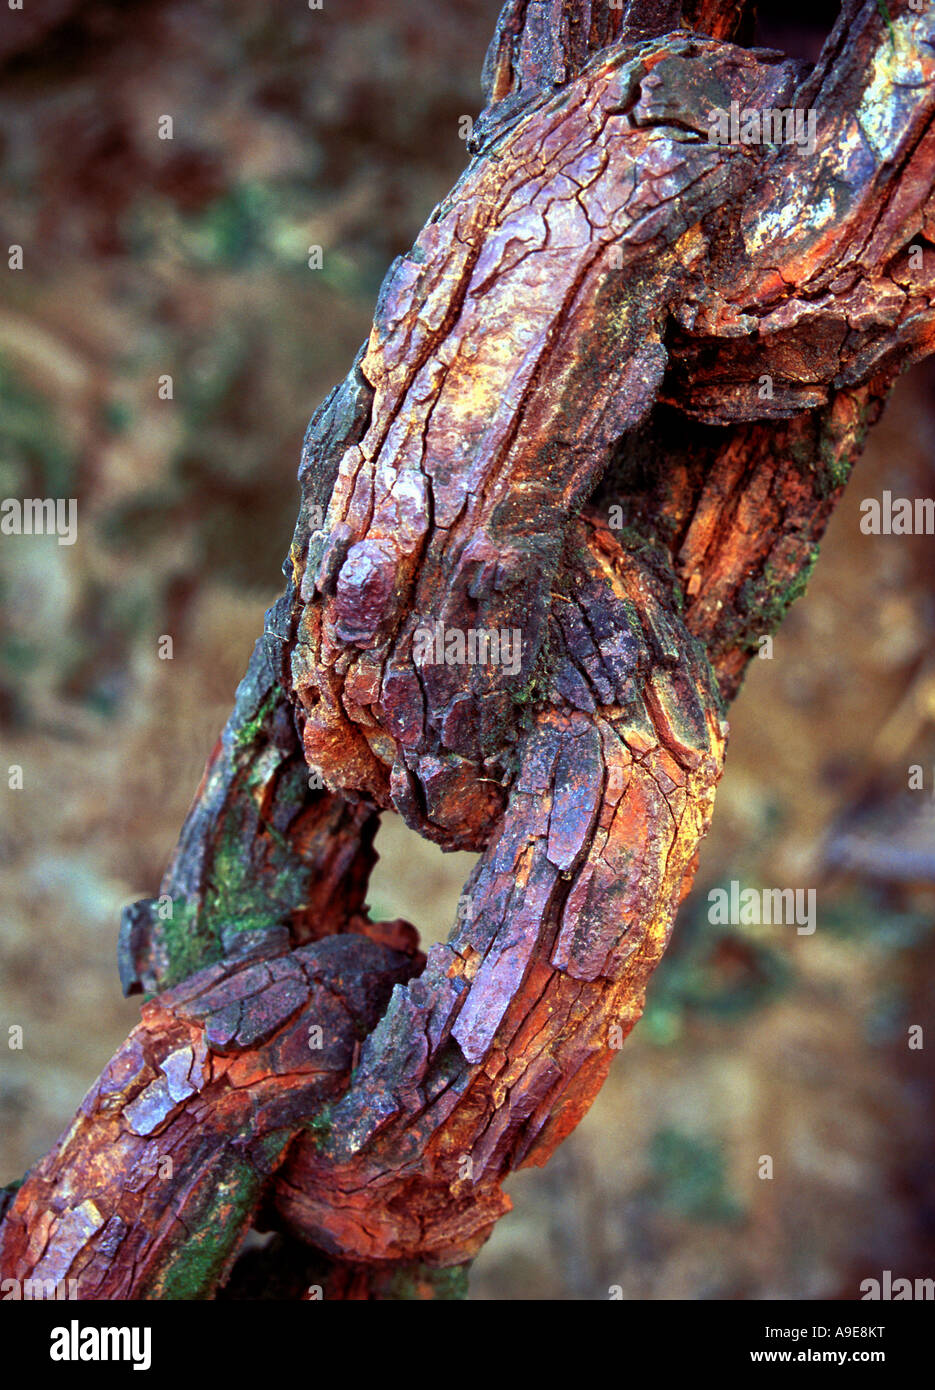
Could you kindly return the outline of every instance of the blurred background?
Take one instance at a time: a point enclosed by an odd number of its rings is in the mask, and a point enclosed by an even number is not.
[[[322,9],[231,0],[30,0],[23,11],[0,11],[0,246],[23,246],[23,271],[3,271],[0,316],[0,496],[78,498],[78,543],[5,535],[0,542],[0,1033],[23,1027],[23,1050],[0,1049],[0,1184],[19,1176],[52,1144],[139,1011],[119,994],[114,949],[122,904],[155,890],[269,604],[277,595],[297,504],[296,470],[305,423],[366,338],[378,283],[466,163],[459,118],[480,111],[479,71],[497,13],[496,0],[326,0]],[[728,766],[696,885],[651,988],[648,1009],[591,1112],[545,1170],[519,1173],[507,1184],[516,1205],[476,1261],[473,1299],[603,1299],[618,1284],[626,1298],[856,1298],[862,1278],[935,1276],[935,1169],[932,1162],[935,944],[935,540],[860,533],[862,497],[935,495],[935,375],[922,367],[904,376],[833,521],[808,591],[776,636],[772,660],[755,660],[733,712]],[[408,916],[430,941],[446,935],[472,855],[445,855],[385,817],[370,900],[377,916]],[[786,927],[728,929],[707,924],[707,890],[736,878],[749,887],[815,886],[819,928],[809,937]],[[759,39],[814,58],[834,8],[761,8]],[[913,1024],[928,1030],[922,1050],[907,1046]],[[159,399],[157,381],[172,375],[173,400]],[[173,636],[173,660],[157,657],[162,635]],[[173,116],[173,139],[156,138],[163,115]],[[910,766],[922,766],[923,788],[909,791]],[[322,247],[321,269],[308,268],[309,246]]]

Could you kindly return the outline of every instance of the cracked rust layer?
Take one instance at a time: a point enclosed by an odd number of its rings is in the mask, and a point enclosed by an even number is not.
[[[309,425],[300,470],[302,501],[281,601],[274,606],[157,898],[126,911],[119,945],[123,987],[157,993],[59,1144],[8,1198],[0,1242],[3,1275],[77,1279],[81,1298],[210,1296],[230,1272],[242,1233],[257,1219],[332,1260],[328,1296],[383,1296],[388,1271],[467,1263],[509,1204],[501,1182],[518,1165],[544,1162],[587,1110],[641,1005],[694,870],[724,758],[725,711],[759,636],[772,630],[804,585],[832,509],[897,373],[933,347],[935,17],[894,4],[891,31],[873,3],[846,5],[814,72],[775,53],[743,47],[749,21],[738,4],[511,2],[503,11],[484,69],[488,105],[473,131],[469,169],[383,283],[369,343]],[[378,813],[390,807],[442,847],[481,851],[450,939],[423,957],[408,923],[369,923],[364,906]],[[738,108],[815,110],[815,149],[710,143],[710,111]],[[454,665],[426,660],[419,632],[519,631],[520,662]]]

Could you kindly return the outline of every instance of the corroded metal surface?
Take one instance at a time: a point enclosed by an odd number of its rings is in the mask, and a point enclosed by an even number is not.
[[[1,1267],[78,1278],[81,1297],[210,1295],[261,1201],[288,1230],[356,1270],[334,1287],[360,1287],[359,1266],[455,1265],[470,1259],[508,1204],[501,1182],[521,1163],[543,1163],[588,1108],[641,1005],[693,872],[724,756],[724,710],[756,645],[803,588],[828,518],[898,370],[933,348],[935,16],[893,4],[891,33],[874,3],[848,3],[813,73],[777,54],[732,45],[744,19],[736,4],[509,3],[484,69],[489,105],[474,130],[470,168],[384,282],[369,342],[308,427],[300,472],[302,498],[283,600],[274,607],[161,889],[176,918],[153,899],[127,912],[120,945],[124,988],[161,990],[57,1147],[26,1179],[0,1227]],[[421,957],[408,923],[369,923],[364,906],[377,815],[392,806],[424,837],[482,852],[449,940]],[[812,148],[711,141],[712,107],[812,111]],[[180,1160],[170,1181],[126,1179],[161,1153]],[[319,1016],[329,1044],[318,1060],[300,1042]],[[483,660],[463,656],[469,635],[486,634]]]

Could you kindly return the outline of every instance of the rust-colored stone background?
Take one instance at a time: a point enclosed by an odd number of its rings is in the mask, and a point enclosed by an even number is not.
[[[297,502],[295,474],[305,422],[365,338],[381,276],[464,166],[459,120],[480,110],[479,72],[497,5],[463,0],[326,0],[322,10],[200,0],[33,0],[23,12],[0,14],[0,275],[0,496],[76,496],[80,528],[73,548],[46,537],[0,537],[0,1183],[16,1177],[49,1146],[139,1011],[119,996],[114,952],[120,906],[154,890],[279,578]],[[777,635],[772,660],[756,661],[732,713],[733,736],[713,830],[670,952],[650,987],[649,1007],[594,1108],[546,1170],[521,1173],[508,1184],[516,1205],[476,1262],[472,1298],[603,1298],[618,1284],[627,1298],[853,1298],[867,1276],[935,1276],[935,1172],[931,1158],[935,883],[935,537],[866,537],[858,529],[862,497],[935,495],[935,374],[928,368],[904,378],[834,518],[808,592]],[[410,917],[431,941],[447,933],[471,855],[445,856],[388,819],[370,897],[377,915]],[[817,888],[819,929],[711,927],[706,920],[706,890],[736,878],[752,886]],[[793,27],[786,7],[783,30],[764,12],[762,38],[814,55],[818,32]],[[925,767],[925,792],[905,790],[911,763]],[[6,271],[6,246],[24,246],[24,271]],[[926,1028],[926,1049],[908,1050],[909,1025]],[[173,141],[155,138],[160,115],[173,115]],[[158,399],[157,378],[173,375],[174,400]],[[22,1052],[5,1047],[12,1025],[25,1029]],[[23,790],[7,788],[9,766],[23,767]],[[758,1179],[760,1156],[772,1155],[775,1178]],[[161,635],[173,636],[173,660],[156,656]],[[323,268],[307,268],[309,246],[322,246]]]

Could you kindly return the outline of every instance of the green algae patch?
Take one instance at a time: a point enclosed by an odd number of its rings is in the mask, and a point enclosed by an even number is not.
[[[469,1265],[465,1264],[448,1268],[432,1268],[423,1264],[418,1263],[401,1267],[393,1273],[383,1297],[388,1300],[406,1301],[425,1300],[443,1300],[447,1301],[464,1300],[468,1298],[468,1277]]]
[[[217,1285],[225,1276],[235,1256],[245,1229],[260,1197],[263,1179],[244,1159],[229,1154],[224,1162],[220,1179],[211,1174],[201,1180],[194,1196],[178,1215],[195,1234],[175,1248],[167,1258],[156,1280],[141,1296],[148,1300],[210,1300]]]
[[[182,900],[174,902],[172,916],[158,921],[158,931],[162,946],[168,961],[168,968],[160,988],[169,988],[221,959],[223,952],[219,938],[215,933],[211,923],[195,904]]]

